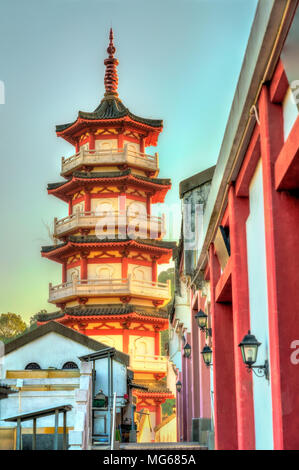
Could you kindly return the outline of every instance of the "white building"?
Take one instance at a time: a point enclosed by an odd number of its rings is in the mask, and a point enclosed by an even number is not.
[[[70,449],[88,449],[92,442],[92,435],[107,445],[110,441],[110,423],[113,392],[117,394],[116,411],[119,424],[121,409],[127,406],[127,368],[129,364],[129,356],[105,345],[56,322],[50,322],[31,331],[6,344],[0,372],[0,383],[18,391],[0,401],[0,448],[16,448],[17,431],[16,422],[6,422],[6,418],[57,406],[71,405],[71,409],[67,414],[67,430]],[[36,430],[37,436],[37,448],[53,448],[54,426],[55,416],[37,418]],[[33,427],[32,420],[22,422],[22,445],[24,449],[31,448]],[[93,399],[100,390],[105,397],[105,403],[93,409]],[[58,424],[59,448],[62,444],[62,413]],[[96,359],[84,357],[98,352]]]

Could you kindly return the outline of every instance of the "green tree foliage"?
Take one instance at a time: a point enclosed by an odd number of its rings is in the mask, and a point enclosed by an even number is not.
[[[42,314],[46,314],[48,313],[47,310],[43,309],[41,310],[37,313],[31,316],[30,319],[30,327],[34,326],[35,325],[36,325],[38,318],[39,315]]]
[[[166,283],[169,279],[171,283],[171,292],[172,298],[170,302],[170,304],[173,300],[174,296],[174,289],[175,285],[174,280],[174,268],[171,267],[166,270],[161,272],[158,277],[158,281],[164,283]],[[163,355],[168,355],[169,335],[169,330],[165,330],[160,333],[160,337],[161,353]]]
[[[171,283],[171,290],[172,300],[174,296],[174,291],[175,285],[174,278],[175,274],[174,269],[172,266],[171,268],[169,268],[165,271],[160,272],[158,279],[159,282],[166,283],[168,279]]]
[[[6,342],[23,333],[27,329],[27,325],[23,320],[21,316],[14,313],[2,313],[0,316],[0,339],[5,342]]]
[[[176,402],[176,400],[174,399],[168,399],[161,405],[162,407],[162,415],[165,416],[169,416],[173,414],[173,407],[175,406]]]
[[[167,356],[169,351],[168,352],[169,344],[169,331],[168,329],[166,330],[161,331],[160,336],[161,355]]]

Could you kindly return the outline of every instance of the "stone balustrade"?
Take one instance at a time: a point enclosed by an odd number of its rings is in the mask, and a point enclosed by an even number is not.
[[[67,158],[62,157],[61,168],[61,175],[64,176],[68,175],[72,172],[77,170],[82,166],[86,167],[90,166],[92,167],[96,166],[119,165],[127,164],[127,165],[148,171],[152,171],[156,172],[158,169],[158,152],[153,156],[143,153],[130,150],[126,144],[123,149],[97,150],[90,150],[82,147],[79,152]]]
[[[164,283],[148,281],[133,279],[129,277],[124,279],[74,279],[71,281],[54,286],[50,283],[49,288],[49,302],[54,303],[69,300],[73,298],[89,296],[87,297],[111,296],[120,295],[125,296],[130,295],[145,298],[167,300],[171,299],[170,282]]]

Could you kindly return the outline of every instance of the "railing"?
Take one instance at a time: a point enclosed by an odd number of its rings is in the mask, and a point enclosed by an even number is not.
[[[109,165],[113,164],[117,165],[122,164],[128,164],[140,168],[154,171],[158,170],[158,152],[153,156],[143,153],[130,150],[126,144],[123,149],[97,150],[92,150],[81,148],[79,152],[68,158],[62,157],[61,168],[61,174],[64,175],[74,170],[83,165],[86,166],[94,166]]]
[[[108,296],[123,295],[133,295],[166,300],[171,298],[170,287],[170,282],[163,283],[148,281],[141,281],[129,278],[115,279],[75,279],[72,281],[53,286],[50,282],[49,287],[49,302],[56,302],[60,300],[65,300],[80,296],[100,296],[104,295]]]
[[[135,233],[135,227],[138,226],[140,232],[150,232],[151,238],[156,238],[157,236],[165,234],[165,217],[150,216],[145,214],[129,215],[118,211],[108,212],[89,211],[84,212],[78,211],[73,214],[58,220],[56,217],[54,220],[54,237],[59,237],[80,228],[97,228],[96,233],[100,235],[101,232],[107,236],[107,229],[109,233],[117,227],[127,227],[127,233],[130,234],[130,232]]]
[[[163,372],[167,373],[167,357],[158,355],[138,355],[131,356],[130,364],[133,370],[142,371],[159,372]]]

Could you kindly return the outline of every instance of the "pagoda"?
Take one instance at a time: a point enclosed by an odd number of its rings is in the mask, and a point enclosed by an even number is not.
[[[67,158],[62,157],[61,168],[62,181],[48,185],[48,192],[68,204],[68,215],[60,220],[54,219],[53,245],[42,247],[42,256],[61,264],[62,270],[62,284],[49,286],[49,302],[55,305],[59,310],[52,314],[40,315],[39,324],[54,320],[130,355],[130,365],[134,373],[135,391],[137,410],[146,409],[150,411],[152,427],[161,423],[161,403],[174,395],[166,388],[167,358],[160,353],[160,332],[168,327],[168,316],[165,307],[171,297],[169,283],[159,283],[157,277],[157,265],[167,263],[171,260],[174,243],[162,241],[165,230],[163,218],[151,216],[151,204],[163,202],[166,194],[171,186],[170,180],[159,178],[158,154],[151,156],[145,153],[146,146],[156,146],[159,134],[164,126],[162,121],[139,117],[130,112],[118,96],[118,79],[112,28],[109,36],[108,56],[104,62],[106,69],[104,81],[106,93],[94,112],[79,112],[76,121],[56,127],[57,136],[61,137],[75,147],[74,154]]]

